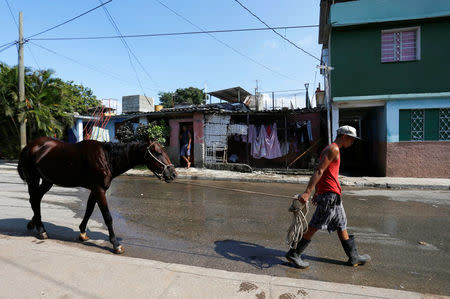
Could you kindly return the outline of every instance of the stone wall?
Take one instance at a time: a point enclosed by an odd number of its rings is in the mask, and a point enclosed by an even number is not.
[[[393,142],[387,143],[386,168],[386,176],[399,177],[418,177],[441,178],[450,178],[450,142],[428,142]]]

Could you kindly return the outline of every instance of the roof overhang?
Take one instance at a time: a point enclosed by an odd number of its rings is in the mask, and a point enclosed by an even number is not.
[[[400,1],[394,0],[361,0],[357,1],[352,1],[341,3],[336,3],[331,6],[330,17],[330,22],[332,27],[340,27],[365,24],[411,20],[435,18],[446,17],[450,16],[450,2],[447,0],[435,0],[430,3],[429,1],[417,0]]]
[[[246,97],[251,95],[251,94],[242,88],[238,86],[238,87],[231,88],[217,91],[209,92],[208,94],[215,97],[225,101],[233,103],[242,102],[244,101]]]

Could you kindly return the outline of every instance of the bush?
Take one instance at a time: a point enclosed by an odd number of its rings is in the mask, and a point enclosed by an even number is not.
[[[134,132],[131,122],[126,123],[118,129],[116,137],[119,141],[123,143],[127,143],[136,141],[157,140],[161,145],[166,145],[168,138],[170,134],[170,131],[164,120],[159,121],[153,121],[146,125],[140,124]]]

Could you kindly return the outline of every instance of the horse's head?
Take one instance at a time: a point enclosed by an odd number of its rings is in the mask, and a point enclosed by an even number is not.
[[[165,182],[170,182],[175,179],[177,174],[175,168],[171,162],[169,157],[167,153],[161,145],[156,141],[150,141],[145,154],[145,162],[149,170],[151,170],[159,179],[167,181]]]

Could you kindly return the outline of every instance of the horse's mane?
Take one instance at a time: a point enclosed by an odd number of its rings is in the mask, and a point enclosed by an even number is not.
[[[143,157],[136,156],[136,152],[142,150],[148,145],[144,141],[140,142],[122,143],[117,143],[107,142],[102,145],[108,158],[108,161],[113,172],[120,171],[128,165],[132,167],[140,163],[136,163],[136,161],[142,161]]]

